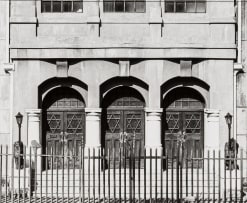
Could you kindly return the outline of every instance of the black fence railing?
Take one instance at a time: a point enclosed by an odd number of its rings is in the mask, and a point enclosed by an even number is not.
[[[207,151],[201,156],[196,155],[188,156],[183,153],[183,160],[181,160],[182,153],[175,153],[167,157],[162,149],[146,149],[142,152],[125,154],[124,151],[119,150],[112,153],[106,152],[102,149],[81,148],[80,152],[75,156],[71,155],[51,154],[39,154],[40,149],[28,148],[24,147],[23,154],[15,153],[14,148],[4,147],[0,146],[0,203],[9,202],[57,202],[94,202],[144,202],[148,201],[163,202],[246,202],[245,192],[247,173],[247,159],[242,149],[238,155],[226,157],[221,151]],[[168,165],[173,162],[177,163]]]

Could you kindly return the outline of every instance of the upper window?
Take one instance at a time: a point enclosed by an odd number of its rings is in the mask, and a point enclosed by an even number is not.
[[[145,1],[141,0],[108,0],[104,0],[104,12],[126,12],[141,13],[145,12],[145,8],[146,6]]]
[[[64,12],[82,12],[83,8],[83,2],[80,0],[52,0],[48,1],[46,0],[42,0],[42,12],[59,12],[57,13]]]
[[[206,2],[202,0],[191,0],[187,1],[183,0],[172,0],[174,1],[169,0],[167,1],[165,1],[165,12],[178,13],[205,13],[206,11]]]

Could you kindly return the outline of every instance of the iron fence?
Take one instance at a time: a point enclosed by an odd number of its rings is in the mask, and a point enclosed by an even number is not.
[[[51,154],[41,154],[39,149],[24,147],[23,154],[19,154],[15,152],[13,147],[0,146],[0,203],[15,202],[68,202],[136,202],[246,202],[245,192],[247,173],[247,157],[241,150],[239,155],[234,157],[225,157],[224,152],[218,151],[208,151],[199,156],[198,153],[188,155],[188,153],[183,154],[179,153],[166,154],[163,149],[146,149],[142,152],[134,153],[127,153],[119,149],[111,153],[98,148],[81,148],[81,151],[72,155],[68,153],[66,155],[53,153]]]

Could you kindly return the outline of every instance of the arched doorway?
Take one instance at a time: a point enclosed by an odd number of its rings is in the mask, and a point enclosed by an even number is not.
[[[182,165],[185,166],[185,155],[187,158],[196,157],[202,157],[203,153],[204,145],[204,114],[205,102],[203,97],[195,90],[191,88],[187,87],[179,87],[169,92],[165,97],[163,101],[164,112],[163,117],[163,145],[165,150],[170,158],[168,161],[168,167],[171,167],[172,165],[176,166],[177,148],[178,139],[181,139],[182,134],[185,134],[184,145],[183,151],[180,155],[182,160]],[[187,164],[191,165],[191,161]]]
[[[43,153],[50,155],[52,154],[57,155],[74,155],[79,156],[80,148],[84,145],[85,129],[85,111],[84,113],[85,104],[83,99],[79,93],[73,89],[68,87],[59,87],[49,92],[44,99],[42,104],[43,114],[42,129],[43,133],[42,140]],[[66,159],[62,160],[62,159],[57,160],[52,163],[50,158],[48,161],[48,169],[53,168],[59,168],[67,167],[72,164],[72,160]],[[75,161],[75,166],[78,167],[79,165],[79,157]]]
[[[120,150],[123,158],[124,157],[128,159],[129,154],[128,149],[121,148],[120,140],[120,136],[127,133],[129,145],[134,147],[133,148],[135,154],[139,153],[143,154],[144,150],[144,112],[145,102],[142,96],[139,92],[132,88],[128,87],[119,87],[114,89],[107,93],[103,100],[102,105],[103,110],[102,119],[102,140],[101,142],[104,148],[107,155],[111,157],[115,156],[115,167],[118,167],[121,162],[120,157]],[[107,160],[107,167],[113,167],[113,162],[109,164],[109,160]],[[129,163],[127,160],[127,165]]]

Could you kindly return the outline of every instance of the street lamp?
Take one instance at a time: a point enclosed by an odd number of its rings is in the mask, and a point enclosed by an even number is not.
[[[16,121],[18,125],[19,132],[18,137],[18,142],[17,140],[14,144],[15,156],[16,169],[23,169],[23,164],[24,162],[22,154],[23,156],[23,144],[21,140],[21,126],[23,118],[23,116],[19,111],[18,114],[14,117],[16,117]]]
[[[230,143],[231,133],[232,118],[232,116],[229,112],[225,115],[225,119],[228,126],[228,129],[229,133],[228,131],[229,138],[228,139],[228,143]]]
[[[21,126],[23,118],[23,116],[19,111],[18,114],[14,117],[16,117],[16,121],[18,125],[19,131],[19,137],[18,141],[21,142]]]

